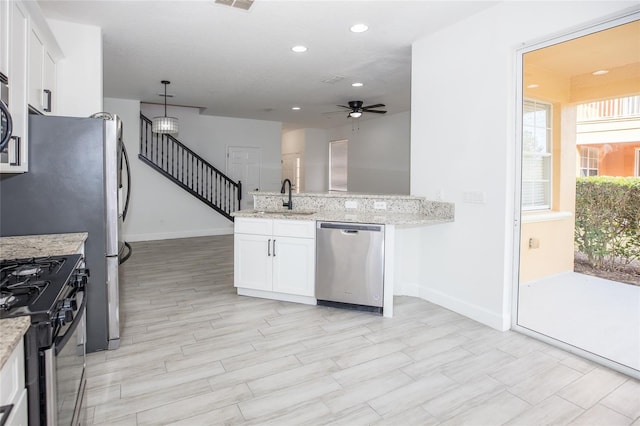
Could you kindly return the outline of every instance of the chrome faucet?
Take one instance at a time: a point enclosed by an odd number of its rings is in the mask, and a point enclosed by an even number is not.
[[[285,192],[285,188],[287,181],[289,185],[288,200],[288,202],[283,202],[283,206],[288,208],[288,210],[292,210],[292,205],[293,207],[292,200],[292,184],[290,180],[291,179],[285,179],[282,184],[281,191],[280,191],[283,195]]]

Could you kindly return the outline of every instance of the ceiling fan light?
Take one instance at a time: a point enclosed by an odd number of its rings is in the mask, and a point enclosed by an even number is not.
[[[173,134],[178,133],[179,129],[178,120],[176,117],[161,116],[163,117],[154,117],[152,121],[152,132],[162,134]]]
[[[358,111],[353,111],[349,113],[349,117],[354,118],[358,118],[362,116],[362,112]]]

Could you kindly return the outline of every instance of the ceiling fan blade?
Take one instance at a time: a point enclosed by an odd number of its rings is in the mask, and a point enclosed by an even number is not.
[[[372,105],[361,107],[366,110],[366,109],[373,108],[385,107],[387,105],[383,104],[376,104]]]
[[[342,105],[338,105],[336,106],[348,109],[352,109],[351,107]]]
[[[371,113],[384,114],[388,112],[386,111],[370,110],[364,110],[364,112]]]

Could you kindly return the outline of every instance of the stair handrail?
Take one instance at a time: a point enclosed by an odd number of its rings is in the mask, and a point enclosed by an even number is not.
[[[224,173],[210,163],[170,134],[163,134],[159,137],[160,141],[166,140],[186,153],[187,158],[191,158],[212,172],[216,179],[221,178],[224,185],[230,185],[234,190],[229,192],[235,192],[237,196],[237,207],[235,202],[229,203],[231,193],[226,193],[226,186],[225,187],[225,194],[226,208],[214,203],[198,191],[184,183],[183,179],[176,178],[173,173],[173,168],[171,173],[164,168],[164,153],[160,164],[156,161],[158,153],[155,153],[156,160],[152,159],[153,155],[149,156],[148,147],[153,144],[153,136],[150,145],[148,139],[148,129],[151,125],[152,121],[140,112],[141,125],[140,134],[140,151],[138,156],[143,161],[174,182],[229,219],[233,221],[233,217],[230,213],[240,209],[240,205],[242,197],[242,185],[241,181],[235,182]],[[184,177],[184,169],[181,174],[179,170],[177,173]],[[193,185],[193,176],[191,176],[191,184]],[[201,187],[198,180],[197,188]],[[179,163],[183,165],[184,161]]]

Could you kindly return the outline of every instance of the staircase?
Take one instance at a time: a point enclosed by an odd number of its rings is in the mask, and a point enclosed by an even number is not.
[[[167,178],[230,220],[234,220],[231,213],[240,209],[241,195],[241,182],[235,182],[172,136],[167,134],[157,134],[152,132],[152,121],[140,113],[140,149],[139,158]]]

